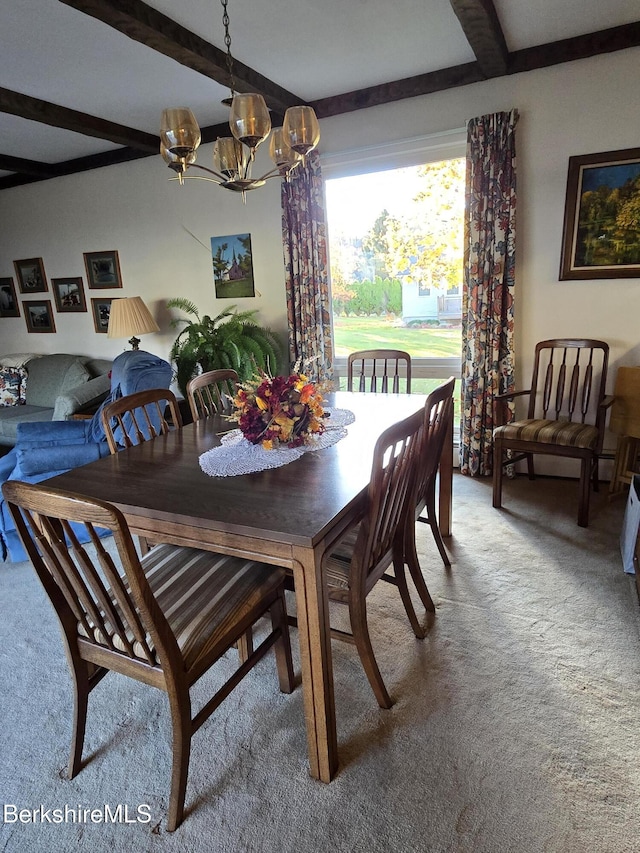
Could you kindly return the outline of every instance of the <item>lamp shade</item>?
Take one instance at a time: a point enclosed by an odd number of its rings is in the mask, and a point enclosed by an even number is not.
[[[111,338],[121,338],[138,335],[160,331],[159,327],[140,296],[114,299],[111,304],[107,336]],[[132,346],[137,349],[136,345],[132,342]]]

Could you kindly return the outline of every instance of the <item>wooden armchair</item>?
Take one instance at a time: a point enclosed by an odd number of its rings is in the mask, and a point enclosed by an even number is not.
[[[293,688],[293,671],[284,596],[285,570],[238,558],[166,544],[158,545],[139,560],[126,521],[118,509],[110,504],[49,488],[46,483],[35,485],[10,480],[2,488],[27,553],[60,621],[74,688],[74,718],[68,776],[72,778],[80,771],[89,693],[111,670],[167,692],[171,712],[173,762],[167,828],[171,832],[182,822],[192,736],[233,689],[270,648],[274,645],[280,689],[288,694]],[[270,615],[272,628],[267,637],[193,717],[191,709],[190,689],[265,613]],[[113,533],[117,557],[107,550],[99,534],[105,528]],[[73,524],[83,524],[89,534],[89,550],[79,543]]]
[[[404,533],[407,514],[414,524],[414,475],[422,445],[424,414],[423,410],[387,429],[379,438],[376,444],[364,518],[331,549],[325,563],[329,599],[348,605],[352,633],[331,629],[331,637],[355,643],[365,672],[380,706],[389,709],[393,703],[387,691],[375,658],[368,629],[366,599],[378,580],[383,579],[396,585],[415,634],[420,638],[424,637],[411,602],[404,569]],[[385,573],[392,564],[395,570],[393,575]]]
[[[393,349],[374,349],[357,351],[349,354],[347,364],[347,391],[352,390],[388,393],[400,393],[403,385],[405,393],[411,393],[411,357],[407,352]],[[357,378],[357,388],[353,387]]]
[[[169,409],[173,426],[177,428],[182,427],[182,420],[175,395],[169,390],[158,388],[143,391],[116,399],[102,409],[102,421],[104,430],[111,453],[115,453],[123,447],[130,447],[168,432],[171,427],[166,417],[166,410]]]
[[[523,459],[527,460],[529,479],[534,479],[533,455],[537,453],[577,459],[581,462],[579,493],[578,526],[588,527],[590,488],[590,479],[598,491],[598,458],[602,451],[607,409],[614,399],[605,397],[609,349],[605,342],[591,339],[552,339],[537,343],[530,390],[496,395],[493,470],[493,506],[499,508],[501,504],[503,467]],[[529,395],[528,418],[507,423],[508,417],[506,403],[521,395]],[[516,453],[509,458],[504,458],[507,451]]]
[[[231,410],[230,399],[235,395],[239,378],[237,372],[231,369],[219,369],[203,373],[190,380],[186,388],[190,409],[194,422],[202,418],[217,414],[228,414]]]

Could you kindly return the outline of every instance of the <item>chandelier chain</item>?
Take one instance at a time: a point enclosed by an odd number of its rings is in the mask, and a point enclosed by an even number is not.
[[[233,60],[231,52],[231,39],[229,29],[229,25],[230,21],[227,8],[228,0],[221,0],[221,4],[223,8],[223,24],[225,33],[224,38],[224,42],[227,49],[227,68],[229,76],[231,96],[233,97],[235,90],[235,84],[233,72]]]

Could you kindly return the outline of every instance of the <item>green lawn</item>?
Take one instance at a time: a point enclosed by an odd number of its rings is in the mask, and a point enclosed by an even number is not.
[[[433,327],[421,329],[404,327],[396,325],[397,321],[379,317],[334,317],[335,346],[335,356],[346,357],[350,352],[363,349],[386,348],[406,350],[412,357],[459,357],[461,352],[461,328],[445,328]]]

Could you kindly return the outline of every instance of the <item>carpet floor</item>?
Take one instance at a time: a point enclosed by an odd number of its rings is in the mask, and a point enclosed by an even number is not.
[[[591,525],[586,530],[576,526],[577,482],[550,479],[506,481],[503,511],[491,508],[491,481],[455,476],[451,570],[443,569],[427,525],[418,525],[420,560],[438,611],[426,640],[415,640],[395,588],[380,583],[369,598],[370,629],[381,670],[396,704],[388,712],[378,708],[353,647],[333,642],[340,769],[331,785],[319,783],[308,776],[301,688],[289,696],[278,693],[273,657],[265,658],[194,736],[184,822],[174,834],[165,832],[171,758],[168,703],[164,694],[117,675],[108,675],[91,694],[83,768],[73,781],[65,778],[72,712],[71,686],[55,617],[29,563],[0,565],[0,676],[2,687],[2,748],[0,752],[0,852],[44,851],[232,853],[378,853],[632,853],[640,850],[640,611],[633,577],[624,575],[618,546],[625,501],[608,502],[605,489],[593,497]],[[195,708],[234,662],[230,657],[193,689]],[[55,823],[53,810],[67,806],[67,822]],[[96,823],[78,814],[91,808],[104,818]]]

